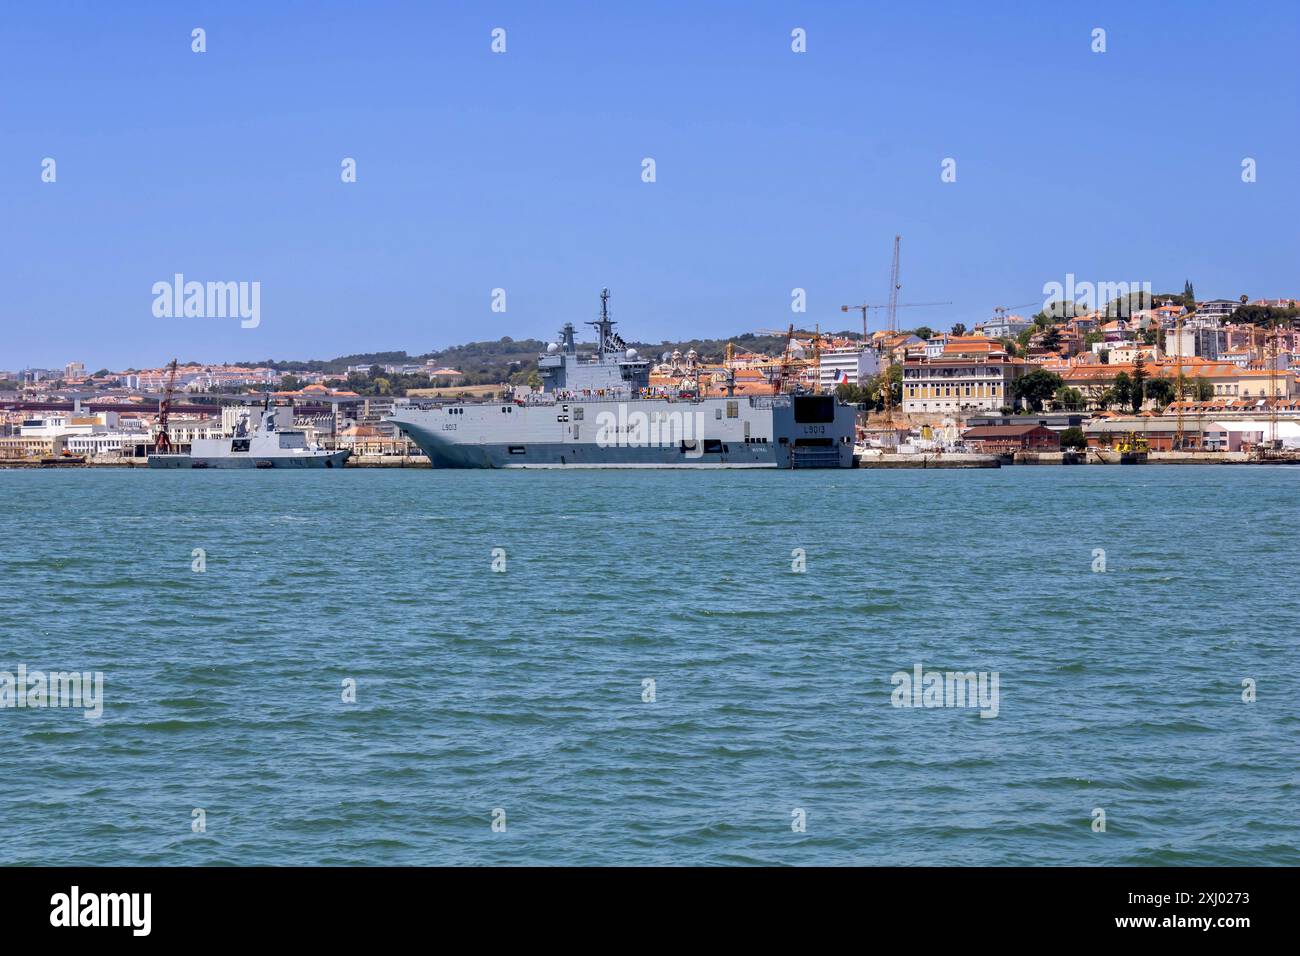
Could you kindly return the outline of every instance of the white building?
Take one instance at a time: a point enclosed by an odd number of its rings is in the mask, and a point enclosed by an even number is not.
[[[1220,299],[1198,303],[1196,311],[1197,315],[1203,318],[1210,318],[1225,319],[1233,313],[1241,305],[1239,301]]]
[[[122,457],[124,449],[151,441],[150,434],[142,429],[132,431],[113,431],[89,434],[68,435],[66,439],[66,449],[73,455],[92,457]]]
[[[1018,315],[999,314],[994,318],[981,323],[976,323],[974,333],[996,339],[1004,337],[1015,338],[1023,331],[1033,326],[1033,322]]]
[[[903,366],[903,411],[907,413],[950,414],[974,411],[996,411],[1013,404],[1012,384],[1025,370],[1023,361],[1011,358],[993,340],[980,346],[974,338],[950,343],[941,356],[910,359]]]
[[[1197,356],[1216,361],[1226,349],[1226,334],[1216,320],[1195,320],[1183,325],[1180,332],[1177,327],[1165,330],[1165,355],[1187,357]]]
[[[880,355],[873,349],[865,349],[855,346],[820,351],[820,363],[819,384],[823,392],[832,392],[838,384],[860,385],[880,371]]]

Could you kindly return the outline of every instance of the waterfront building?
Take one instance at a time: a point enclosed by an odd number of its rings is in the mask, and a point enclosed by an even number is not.
[[[936,357],[924,356],[906,361],[903,370],[903,411],[910,414],[947,413],[966,411],[997,411],[1013,403],[1012,382],[1026,371],[1024,361],[1009,357],[998,341],[979,337],[964,337],[949,343],[943,352]]]
[[[962,433],[961,439],[978,452],[992,454],[1006,454],[1021,451],[1041,451],[1052,452],[1060,450],[1060,437],[1058,432],[1035,422],[1016,424],[981,425],[970,428]]]
[[[1135,437],[1144,440],[1150,452],[1165,452],[1173,450],[1180,428],[1175,418],[1144,415],[1097,418],[1083,427],[1089,448],[1108,448],[1118,444],[1125,444]],[[1187,419],[1181,425],[1181,440],[1178,450],[1228,451],[1228,430],[1212,420]]]
[[[90,458],[133,457],[135,446],[147,444],[151,439],[150,433],[144,430],[116,430],[87,434],[75,434],[66,436],[65,447],[70,454]]]
[[[0,436],[0,459],[25,459],[51,457],[61,454],[66,445],[67,437],[63,435],[44,434],[36,435],[21,435]]]
[[[991,425],[1012,425],[1035,424],[1041,425],[1058,433],[1072,427],[1080,427],[1092,417],[1092,413],[1077,412],[1047,412],[1023,414],[987,414],[970,416],[967,420],[967,424],[972,427]]]
[[[1201,379],[1209,383],[1216,398],[1249,398],[1260,399],[1272,397],[1288,398],[1295,391],[1295,373],[1285,369],[1271,374],[1267,369],[1240,368],[1232,363],[1191,358],[1182,360],[1181,370],[1185,380],[1191,382]],[[1117,375],[1123,371],[1131,379],[1136,373],[1137,365],[1129,363],[1076,365],[1060,374],[1064,385],[1077,388],[1088,402],[1095,403],[1107,389],[1111,388]],[[1167,359],[1160,362],[1144,364],[1143,370],[1148,379],[1177,380],[1178,363]]]

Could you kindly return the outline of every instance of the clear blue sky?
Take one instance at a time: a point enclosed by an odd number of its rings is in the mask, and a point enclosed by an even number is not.
[[[563,321],[591,319],[606,284],[624,337],[645,340],[727,334],[788,323],[851,328],[841,302],[886,301],[892,235],[903,234],[901,301],[953,300],[951,307],[901,311],[899,322],[939,327],[986,318],[993,306],[1039,301],[1046,281],[1151,281],[1158,292],[1193,280],[1199,297],[1300,295],[1300,3],[1024,3],[525,3],[18,2],[7,3],[0,38],[0,321],[0,370],[83,361],[93,369],[188,359],[310,358],[387,348],[421,352],[471,339],[550,337]],[[179,271],[189,279],[261,281],[261,326],[242,330],[234,319],[155,319],[150,287]],[[807,289],[807,315],[791,316],[790,289]],[[490,30],[506,28],[508,53],[490,53]],[[358,183],[340,182],[341,158],[357,159]],[[208,53],[191,53],[190,30],[206,28]],[[808,53],[790,52],[792,28],[807,29]],[[1257,159],[1258,182],[1241,183],[1242,157]],[[1107,29],[1107,53],[1090,52],[1092,28]],[[41,160],[56,158],[58,182],[41,183]],[[641,182],[641,158],[657,160],[657,183]],[[508,312],[490,311],[492,288],[506,288]],[[939,181],[944,157],[957,160],[957,183]]]

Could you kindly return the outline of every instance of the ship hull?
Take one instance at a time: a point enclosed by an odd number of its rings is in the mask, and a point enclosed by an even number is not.
[[[149,455],[147,467],[161,469],[275,469],[342,468],[351,453],[346,450],[325,454],[269,457],[250,455],[210,456],[170,455]]]
[[[855,410],[817,396],[820,404],[796,406],[793,401],[756,403],[747,400],[709,399],[694,404],[651,400],[620,403],[584,401],[534,405],[488,404],[401,410],[390,418],[427,456],[433,468],[502,468],[525,469],[584,468],[657,469],[723,468],[727,469],[852,468]],[[639,415],[643,421],[690,421],[688,434],[662,432],[649,441],[627,440]]]

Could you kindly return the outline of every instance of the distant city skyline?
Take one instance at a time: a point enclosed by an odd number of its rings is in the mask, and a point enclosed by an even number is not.
[[[887,302],[892,236],[903,235],[900,302],[952,302],[899,313],[899,326],[971,327],[998,307],[1042,301],[1047,283],[1136,281],[1174,293],[1190,278],[1200,299],[1300,296],[1300,133],[1296,130],[1300,9],[1277,1],[1240,9],[1207,3],[1089,4],[1086,10],[990,8],[950,3],[865,10],[832,4],[770,4],[625,11],[566,4],[452,10],[409,2],[285,9],[238,1],[213,7],[28,5],[8,11],[0,67],[10,89],[0,167],[2,299],[0,369],[157,367],[174,357],[208,362],[308,359],[401,349],[415,355],[478,339],[553,338],[560,324],[593,319],[603,286],[628,341],[716,337],[775,327],[861,328],[839,305]],[[180,274],[197,282],[258,284],[261,314],[252,326],[236,317],[159,317],[154,288]],[[806,312],[791,312],[793,290],[804,290]],[[496,29],[504,29],[505,53],[491,50]]]

